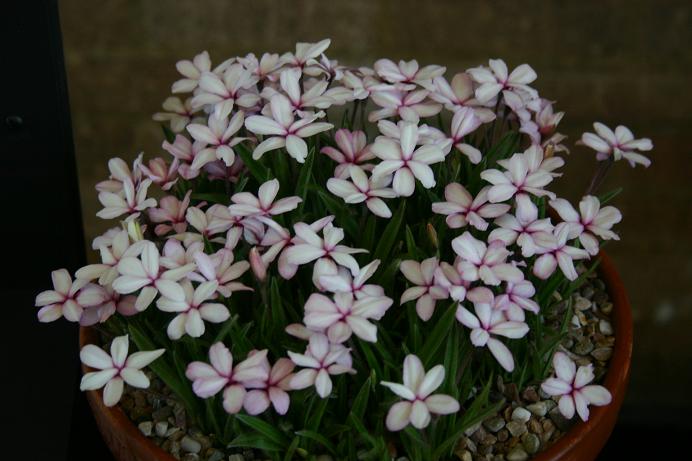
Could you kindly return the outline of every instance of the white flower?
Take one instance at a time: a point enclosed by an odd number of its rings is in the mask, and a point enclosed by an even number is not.
[[[281,56],[280,61],[282,65],[286,64],[293,67],[306,68],[304,67],[319,66],[317,59],[329,46],[332,40],[328,39],[324,39],[316,43],[308,43],[300,42],[296,43],[295,53],[288,52]]]
[[[41,292],[35,299],[35,305],[41,308],[37,314],[39,322],[51,322],[63,316],[69,321],[76,322],[80,321],[84,308],[98,306],[106,301],[103,290],[99,287],[89,283],[89,280],[77,279],[73,282],[69,273],[65,268],[51,272],[54,289]],[[89,289],[90,285],[98,290]]]
[[[600,208],[600,200],[594,196],[584,196],[579,204],[579,213],[575,210],[569,202],[564,199],[557,199],[550,202],[550,206],[556,210],[564,222],[568,223],[570,230],[568,239],[573,239],[578,237],[583,247],[592,256],[598,255],[599,247],[597,236],[605,240],[619,240],[619,236],[611,230],[612,226],[622,220],[622,215],[617,208],[610,206]]]
[[[594,380],[593,365],[580,366],[577,370],[575,363],[563,352],[556,352],[553,357],[553,366],[556,376],[549,378],[541,384],[541,389],[547,394],[553,396],[560,396],[558,407],[563,416],[570,419],[574,416],[575,410],[583,421],[587,421],[589,417],[588,405],[604,406],[609,404],[613,398],[610,393],[604,386],[589,384]]]
[[[371,99],[374,103],[383,108],[372,112],[368,116],[368,120],[372,122],[397,115],[403,120],[409,122],[418,123],[421,117],[429,117],[437,114],[441,111],[442,105],[426,100],[430,91],[422,89],[411,92],[406,92],[393,89],[378,89],[377,91],[373,89],[371,93]]]
[[[335,101],[326,94],[330,82],[326,80],[318,80],[308,88],[301,88],[300,80],[303,74],[301,68],[289,68],[280,71],[280,85],[290,100],[292,108],[302,114],[305,109],[312,108],[326,109],[332,105]],[[267,85],[262,92],[262,96],[269,101],[275,94],[279,94],[277,90]]]
[[[533,97],[537,97],[537,92],[527,85],[537,78],[536,72],[527,64],[520,65],[508,74],[508,69],[504,61],[500,59],[489,59],[489,69],[482,66],[466,70],[479,85],[475,91],[475,95],[479,102],[485,103],[490,101],[501,92],[505,89],[505,98],[507,98],[506,93],[517,92],[523,92],[527,93]]]
[[[653,148],[653,144],[649,138],[635,139],[631,131],[626,127],[621,125],[617,127],[614,132],[602,123],[597,122],[593,125],[597,134],[587,132],[582,135],[581,142],[596,151],[598,160],[604,160],[611,156],[615,162],[623,158],[633,167],[638,163],[647,168],[652,161],[637,151],[648,151]]]
[[[248,192],[242,192],[234,194],[231,198],[233,204],[228,207],[233,216],[247,217],[250,216],[258,219],[266,224],[271,220],[264,219],[273,216],[282,214],[297,208],[302,199],[296,196],[288,197],[275,201],[280,185],[277,179],[266,181],[258,188],[257,197]]]
[[[234,63],[227,67],[221,76],[213,72],[203,72],[199,80],[199,89],[191,100],[192,107],[196,109],[208,105],[212,105],[216,116],[221,119],[226,118],[232,111],[235,105],[248,109],[252,108],[258,104],[260,98],[256,91],[256,84],[258,80],[253,74],[240,63]]]
[[[313,115],[296,121],[289,99],[281,94],[275,94],[269,102],[272,118],[258,115],[248,117],[245,122],[246,128],[253,133],[268,136],[255,149],[253,153],[253,159],[258,160],[265,152],[285,147],[288,153],[300,163],[304,163],[308,153],[307,145],[303,139],[333,128],[332,124],[321,122],[313,123],[319,116]]]
[[[208,125],[196,124],[191,124],[187,126],[187,130],[195,141],[202,142],[208,145],[195,156],[190,168],[194,170],[199,170],[207,164],[216,160],[222,160],[226,166],[231,166],[235,160],[235,154],[232,148],[241,142],[247,139],[242,137],[233,137],[240,129],[243,125],[244,121],[244,111],[239,111],[232,116],[230,120],[226,117],[221,118],[212,113],[208,120]]]
[[[464,138],[469,134],[474,131],[482,124],[482,120],[476,116],[473,109],[467,107],[463,107],[456,110],[453,117],[451,126],[450,139],[451,143],[461,152],[474,164],[478,164],[482,158],[482,154],[478,149],[471,145],[463,142]]]
[[[355,300],[351,293],[340,292],[335,294],[333,301],[322,294],[314,293],[309,297],[304,307],[305,311],[304,323],[309,328],[319,331],[326,330],[330,343],[342,343],[350,338],[354,334],[365,341],[372,342],[377,342],[377,326],[369,322],[370,319],[380,320],[393,302],[389,297],[368,297]]]
[[[214,204],[205,211],[197,207],[193,206],[189,207],[186,212],[186,221],[203,236],[207,237],[224,232],[233,226],[234,222],[233,218],[230,213],[229,208],[220,204]]]
[[[398,64],[388,59],[380,59],[375,62],[374,67],[375,72],[384,80],[391,83],[415,83],[424,86],[429,85],[432,79],[443,75],[447,68],[437,65],[430,65],[420,68],[418,62],[415,60],[408,61],[400,60]]]
[[[506,346],[492,335],[502,336],[515,339],[524,337],[530,329],[524,322],[510,321],[506,319],[502,310],[496,307],[497,302],[490,290],[485,287],[479,287],[469,291],[466,298],[474,303],[475,316],[459,303],[456,314],[457,320],[471,330],[470,337],[471,342],[477,347],[487,347],[502,367],[509,372],[514,371],[514,362],[512,354]]]
[[[372,170],[374,165],[362,163],[375,158],[367,144],[366,134],[362,131],[349,131],[345,129],[338,129],[333,137],[339,149],[329,146],[324,147],[319,151],[338,163],[333,174],[335,178],[346,179],[350,176],[349,170],[351,165],[358,166],[365,170]]]
[[[197,282],[216,281],[218,285],[216,289],[221,295],[227,298],[231,296],[233,292],[240,291],[253,290],[237,280],[247,271],[250,265],[248,261],[239,261],[234,264],[234,257],[233,252],[226,249],[222,249],[210,256],[201,251],[197,251],[194,255],[194,259],[196,263],[199,274],[195,272],[188,274],[189,279]]]
[[[131,243],[130,237],[127,230],[117,228],[110,241],[100,239],[96,248],[100,251],[101,263],[88,265],[78,270],[75,275],[77,279],[82,279],[91,281],[98,278],[98,283],[103,286],[109,286],[118,276],[117,265],[123,257],[130,257],[139,255],[142,243],[135,242]]]
[[[418,315],[423,321],[427,321],[432,317],[437,300],[446,299],[448,296],[447,290],[436,284],[435,277],[435,272],[438,267],[440,261],[435,257],[431,257],[419,263],[413,260],[406,260],[401,262],[400,269],[408,281],[415,285],[407,289],[402,295],[400,299],[401,304],[417,299],[416,306],[416,311]]]
[[[489,241],[500,240],[507,246],[517,243],[521,247],[523,256],[527,258],[534,255],[536,252],[537,244],[535,243],[534,236],[539,233],[552,233],[553,227],[549,218],[538,219],[538,209],[527,194],[518,194],[515,199],[516,205],[516,215],[506,214],[497,218],[494,224],[500,226],[492,230],[488,238]]]
[[[481,105],[474,97],[473,80],[469,74],[462,72],[454,75],[450,84],[443,76],[438,76],[433,79],[433,86],[430,95],[431,99],[443,104],[447,110],[455,112],[461,108],[468,107],[472,108],[475,115],[484,123],[488,123],[496,118],[495,113],[490,109]]]
[[[558,266],[568,280],[574,281],[578,276],[572,260],[589,259],[589,253],[582,249],[567,245],[570,229],[568,223],[560,223],[555,228],[552,234],[544,233],[540,233],[536,234],[535,239],[537,246],[536,254],[541,254],[534,263],[533,270],[534,275],[545,280],[553,274]]]
[[[330,376],[356,372],[349,366],[338,363],[341,356],[349,354],[349,349],[341,347],[333,348],[325,334],[315,333],[310,335],[308,347],[304,355],[289,351],[288,355],[296,365],[305,368],[294,375],[290,382],[291,388],[296,390],[303,389],[314,385],[319,396],[324,399],[331,394],[333,385]]]
[[[382,160],[373,171],[373,177],[377,178],[394,174],[393,183],[393,189],[400,196],[412,196],[415,188],[415,178],[419,179],[424,187],[429,189],[435,186],[435,180],[433,172],[429,165],[444,160],[444,154],[439,146],[431,144],[423,145],[416,149],[419,139],[419,129],[414,123],[402,123],[400,127],[401,137],[398,141],[383,137],[378,137],[371,149],[374,154]]]
[[[450,228],[459,228],[464,227],[469,224],[477,229],[484,231],[488,228],[488,223],[482,218],[496,218],[506,214],[510,210],[511,206],[506,204],[492,204],[488,203],[488,192],[491,187],[484,187],[475,198],[460,184],[456,183],[450,183],[445,188],[445,197],[448,202],[436,202],[432,204],[432,212],[447,215],[446,222]]]
[[[376,259],[367,265],[361,268],[357,274],[353,276],[350,271],[344,268],[340,268],[337,275],[327,275],[321,276],[319,282],[323,289],[330,292],[335,293],[341,292],[350,293],[358,299],[362,299],[368,297],[377,297],[384,296],[384,289],[378,285],[364,283],[376,272],[381,261]]]
[[[295,366],[293,362],[287,358],[279,358],[271,368],[267,359],[262,362],[262,366],[267,371],[268,375],[267,379],[263,381],[250,381],[246,384],[253,389],[246,394],[243,403],[244,409],[251,415],[255,415],[265,412],[271,404],[279,415],[283,415],[287,413],[290,403],[290,398],[287,391],[290,391],[290,382],[293,377],[292,372]]]
[[[149,387],[150,381],[141,369],[160,357],[166,349],[136,352],[128,357],[128,335],[113,338],[111,345],[110,355],[100,348],[94,345],[88,345],[83,347],[80,352],[81,362],[90,367],[101,370],[87,373],[81,378],[80,390],[94,390],[105,386],[103,393],[103,400],[105,405],[111,407],[118,403],[122,395],[124,383],[134,387],[145,389]]]
[[[518,282],[523,280],[523,274],[519,269],[510,263],[505,262],[510,253],[502,242],[498,240],[493,241],[488,245],[475,239],[468,231],[452,240],[452,248],[461,259],[459,266],[463,278],[468,281],[482,280],[485,284],[494,286],[499,285],[501,281]]]
[[[140,212],[148,208],[155,207],[157,203],[155,198],[147,198],[148,189],[152,183],[151,179],[142,180],[136,187],[130,178],[126,178],[122,184],[123,189],[121,193],[117,193],[106,191],[101,191],[98,196],[99,201],[105,207],[95,215],[103,219],[112,219],[120,216],[124,214],[129,214],[128,219],[132,219],[138,216]]]
[[[333,194],[342,198],[347,203],[352,204],[364,202],[370,211],[377,216],[389,219],[392,215],[391,211],[381,198],[394,198],[397,194],[393,189],[388,187],[392,180],[391,176],[387,176],[375,178],[373,177],[368,178],[365,172],[357,166],[351,166],[349,170],[351,181],[337,178],[330,178],[327,182],[327,189]]]
[[[179,286],[179,290],[167,292],[157,301],[157,306],[160,311],[179,313],[169,324],[167,328],[168,337],[174,340],[180,339],[185,333],[194,338],[198,338],[204,334],[205,330],[204,320],[213,323],[222,323],[229,318],[230,314],[226,306],[220,303],[207,302],[215,297],[218,284],[215,280],[201,283],[195,290],[189,280],[184,280]]]
[[[205,159],[197,160],[198,156],[204,151],[207,145],[205,142],[197,141],[193,143],[186,137],[181,135],[177,135],[172,145],[167,141],[163,141],[162,148],[171,154],[175,158],[182,162],[178,168],[179,175],[188,180],[196,178],[200,173],[199,169],[192,168],[193,163],[199,165],[205,163]]]
[[[381,381],[382,384],[404,400],[393,405],[390,409],[386,418],[386,427],[392,432],[401,430],[409,424],[420,430],[430,425],[431,413],[443,415],[459,412],[460,407],[459,402],[451,396],[444,394],[431,394],[444,382],[445,372],[443,365],[438,365],[432,368],[426,373],[419,358],[412,354],[408,354],[405,359],[403,366],[403,384]]]
[[[529,280],[524,280],[515,283],[511,282],[507,282],[503,292],[496,298],[496,306],[503,311],[509,320],[523,322],[525,318],[524,310],[529,311],[535,314],[539,313],[540,309],[539,305],[531,299],[535,294],[535,289]]]
[[[191,121],[195,111],[191,108],[191,99],[189,98],[183,103],[179,97],[169,97],[163,102],[162,107],[166,112],[160,112],[153,115],[153,120],[161,122],[168,121],[170,124],[170,128],[173,133],[181,133]]]
[[[460,302],[464,300],[467,292],[472,282],[463,279],[463,270],[459,263],[463,260],[457,256],[454,265],[444,262],[440,262],[439,266],[435,271],[435,284],[448,292],[451,299]]]

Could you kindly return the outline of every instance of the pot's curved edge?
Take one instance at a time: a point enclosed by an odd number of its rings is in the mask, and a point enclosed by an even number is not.
[[[102,391],[98,390],[86,391],[87,399],[102,437],[115,457],[119,461],[177,461],[175,458],[142,434],[119,406],[108,407],[103,403]],[[98,338],[95,329],[80,327],[79,336],[80,348],[88,344],[95,344]],[[82,373],[93,371],[90,367],[82,364]],[[117,431],[111,430],[115,427]]]
[[[614,398],[609,405],[601,407],[591,407],[590,416],[588,422],[579,422],[553,444],[535,456],[532,461],[590,461],[596,458],[612,432],[622,405],[629,379],[633,339],[633,329],[631,309],[624,285],[611,258],[603,250],[599,254],[600,263],[599,272],[605,283],[613,306],[613,319],[616,340],[604,384]]]

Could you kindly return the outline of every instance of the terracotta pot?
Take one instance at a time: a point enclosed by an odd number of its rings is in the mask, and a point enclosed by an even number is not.
[[[608,372],[604,384],[612,394],[613,400],[610,405],[603,407],[592,407],[589,421],[578,423],[546,450],[536,455],[532,461],[593,461],[605,444],[615,425],[624,397],[629,377],[632,346],[632,322],[629,302],[622,282],[611,260],[605,253],[601,252],[600,275],[605,283],[613,305],[613,322],[615,330],[616,341]],[[118,461],[176,461],[174,457],[164,451],[143,435],[119,407],[108,408],[104,405],[100,391],[87,391],[87,398],[91,407],[98,427],[106,443]],[[91,328],[80,328],[80,347],[97,341],[97,335]],[[87,367],[82,365],[83,372],[92,371]]]

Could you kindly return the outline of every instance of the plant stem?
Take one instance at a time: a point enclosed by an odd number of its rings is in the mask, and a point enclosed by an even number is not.
[[[597,169],[594,175],[588,188],[585,193],[585,195],[594,195],[599,189],[612,166],[614,162],[612,156],[606,160],[602,162]]]

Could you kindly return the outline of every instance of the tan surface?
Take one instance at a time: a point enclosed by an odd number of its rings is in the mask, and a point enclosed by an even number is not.
[[[434,1],[229,1],[225,0],[173,1],[114,0],[101,2],[64,0],[60,3],[85,225],[88,241],[105,228],[94,215],[99,207],[92,186],[107,175],[106,160],[115,154],[131,160],[140,149],[151,155],[160,153],[160,129],[151,119],[177,75],[173,63],[207,48],[215,60],[248,52],[287,51],[296,40],[310,41],[330,36],[334,40],[328,55],[350,65],[370,64],[379,57],[416,58],[423,64],[438,63],[455,72],[484,62],[490,57],[502,57],[512,66],[528,61],[540,74],[536,86],[544,96],[558,100],[558,108],[568,113],[560,129],[574,141],[596,119],[611,125],[624,122],[637,134],[654,140],[653,166],[648,170],[618,165],[606,186],[625,185],[625,193],[615,201],[626,217],[619,228],[623,240],[608,246],[631,295],[635,321],[635,359],[628,402],[636,407],[662,405],[670,408],[678,402],[692,407],[692,335],[689,331],[692,319],[692,218],[692,152],[690,136],[692,97],[688,84],[692,81],[692,6],[687,1],[568,1],[559,8],[548,1],[504,2]],[[575,148],[568,162],[566,178],[557,183],[557,192],[575,201],[585,188],[593,165],[593,154],[583,148]],[[665,389],[662,394],[651,393],[654,388]]]

